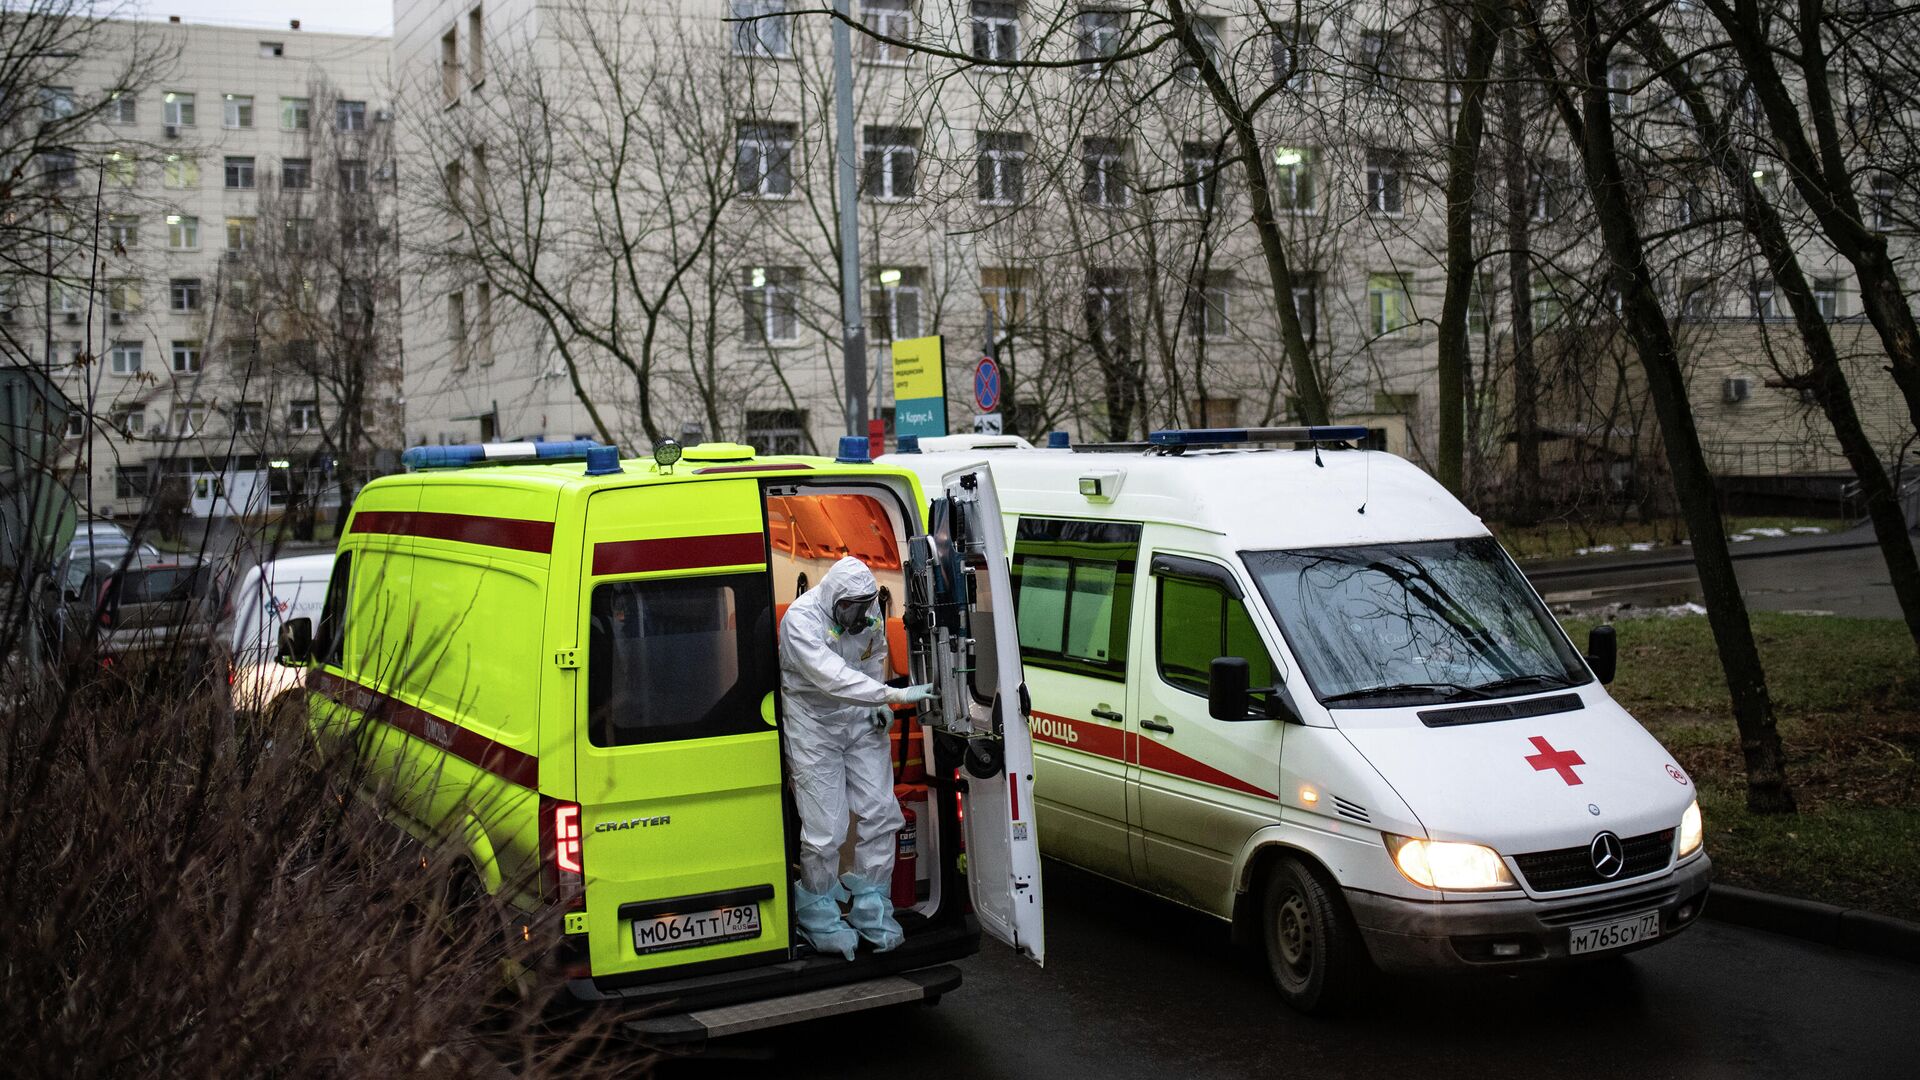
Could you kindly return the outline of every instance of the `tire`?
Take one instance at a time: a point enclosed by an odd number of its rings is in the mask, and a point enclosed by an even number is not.
[[[1289,857],[1274,865],[1266,876],[1261,900],[1262,934],[1269,972],[1284,1001],[1295,1010],[1311,1015],[1331,1014],[1351,1000],[1368,967],[1367,954],[1351,917],[1333,888],[1303,862]]]

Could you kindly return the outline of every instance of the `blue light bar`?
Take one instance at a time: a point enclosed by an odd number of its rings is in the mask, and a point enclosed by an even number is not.
[[[478,465],[544,463],[586,460],[588,451],[602,445],[590,440],[470,444],[410,447],[402,453],[402,464],[409,470],[458,468]]]
[[[1362,426],[1297,426],[1281,427],[1199,429],[1171,429],[1152,432],[1148,437],[1149,444],[1159,447],[1190,447],[1227,445],[1249,443],[1318,443],[1362,440],[1368,437],[1369,430]]]

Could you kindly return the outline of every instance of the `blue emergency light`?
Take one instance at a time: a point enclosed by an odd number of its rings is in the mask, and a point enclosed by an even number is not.
[[[402,465],[410,470],[459,468],[479,465],[545,463],[588,460],[589,451],[597,449],[614,450],[590,440],[570,440],[566,441],[469,444],[410,447],[402,453]]]
[[[1258,443],[1323,443],[1365,440],[1370,431],[1362,426],[1294,426],[1278,427],[1196,429],[1170,429],[1151,432],[1148,437],[1149,444],[1155,447],[1175,450],[1192,447],[1203,447]]]

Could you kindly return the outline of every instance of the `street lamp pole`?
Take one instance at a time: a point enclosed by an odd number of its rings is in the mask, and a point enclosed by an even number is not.
[[[854,135],[854,117],[849,18],[850,0],[834,0],[835,17],[832,27],[832,41],[836,122],[836,159],[838,188],[845,395],[844,409],[846,433],[865,436],[868,411],[865,334],[861,311],[857,208],[857,178]]]

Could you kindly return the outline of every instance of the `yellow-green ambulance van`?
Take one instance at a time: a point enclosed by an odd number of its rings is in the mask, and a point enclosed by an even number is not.
[[[401,825],[525,920],[559,917],[565,929],[561,966],[574,999],[635,1006],[640,1032],[658,1040],[701,1038],[939,995],[959,984],[951,962],[976,951],[981,930],[1038,962],[1043,958],[1042,907],[1026,704],[1003,534],[991,480],[979,466],[959,470],[928,498],[910,472],[868,463],[863,440],[847,440],[838,458],[760,456],[744,445],[660,446],[653,460],[620,460],[614,449],[580,442],[413,448],[404,458],[412,472],[372,481],[353,504],[317,626],[295,619],[282,631],[282,661],[306,666],[312,728],[324,745],[355,738],[367,792]],[[784,779],[776,630],[788,603],[846,554],[863,559],[881,582],[895,676],[937,685],[941,698],[922,707],[914,758],[926,775],[895,790],[915,820],[913,876],[894,885],[906,942],[887,954],[816,956],[793,931],[789,898],[798,833]]]

